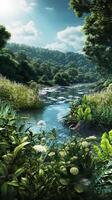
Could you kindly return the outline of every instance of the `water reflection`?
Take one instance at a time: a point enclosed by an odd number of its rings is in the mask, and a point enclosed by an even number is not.
[[[40,128],[49,131],[54,128],[57,129],[59,139],[61,140],[59,141],[65,140],[69,137],[71,133],[69,129],[63,125],[63,118],[69,111],[70,107],[70,103],[74,100],[79,99],[81,98],[83,94],[88,94],[86,93],[90,92],[91,84],[76,84],[78,85],[67,87],[60,87],[44,88],[44,89],[40,91],[40,95],[43,100],[44,102],[45,100],[46,106],[40,111],[34,111],[26,112],[19,114],[23,117],[28,117],[26,120],[25,118],[26,126],[27,127],[31,126],[31,130],[35,132],[41,131],[40,130]]]

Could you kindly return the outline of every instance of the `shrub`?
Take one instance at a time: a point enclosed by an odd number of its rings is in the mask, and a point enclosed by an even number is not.
[[[64,144],[58,145],[56,138],[56,132],[57,131],[53,130],[49,133],[42,132],[35,135],[29,129],[25,130],[24,125],[19,125],[18,120],[14,111],[8,106],[4,105],[0,111],[0,200],[4,199],[13,200],[17,199],[21,200],[25,199],[34,200],[52,200],[50,199],[59,200],[70,200],[74,199],[81,200],[92,200],[94,197],[98,200],[107,200],[111,199],[112,191],[112,163],[111,159],[112,155],[112,130],[108,133],[104,133],[99,144],[95,136],[86,137],[85,139],[74,136]]]
[[[75,123],[75,124],[81,120],[83,120],[86,122],[87,122],[93,126],[103,128],[112,128],[112,94],[111,90],[107,90],[99,93],[95,93],[91,95],[84,96],[81,102],[76,103],[76,102],[72,104],[70,113],[69,114],[67,117],[67,122],[70,123]]]
[[[30,130],[25,131],[24,126],[19,126],[16,122],[16,116],[9,107],[5,106],[7,107],[1,109],[0,122],[0,199],[7,199],[11,200],[16,199],[40,199],[44,200],[59,199],[74,199],[72,198],[81,199],[86,199],[86,192],[90,183],[89,179],[91,174],[91,152],[92,146],[89,138],[86,139],[73,137],[70,141],[63,145],[59,146],[56,141],[56,134],[55,129],[48,134],[43,133],[34,135]]]
[[[92,182],[95,193],[101,197],[101,199],[111,199],[112,193],[112,130],[108,133],[106,132],[103,134],[99,143],[94,145],[94,149],[93,153],[92,158],[94,165],[94,170]]]

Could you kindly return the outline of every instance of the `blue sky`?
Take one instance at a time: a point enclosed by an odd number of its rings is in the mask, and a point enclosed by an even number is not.
[[[22,43],[33,46],[38,46],[55,50],[65,51],[63,52],[69,51],[80,52],[82,48],[84,40],[84,36],[82,32],[83,19],[75,17],[75,16],[72,10],[70,10],[69,5],[69,0],[0,0],[0,23],[6,26],[9,31],[12,33],[11,42]]]

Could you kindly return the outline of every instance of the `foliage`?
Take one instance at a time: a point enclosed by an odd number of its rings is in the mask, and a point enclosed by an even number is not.
[[[93,158],[95,161],[96,162],[104,162],[102,163],[106,162],[105,163],[110,160],[112,159],[112,132],[111,130],[108,134],[107,132],[103,133],[103,134],[101,138],[101,140],[99,146],[95,145],[94,146],[95,154]]]
[[[0,49],[1,49],[5,46],[8,39],[10,39],[10,35],[11,36],[9,32],[7,31],[6,31],[5,27],[0,25]]]
[[[7,199],[11,200],[18,199],[22,200],[23,199],[40,199],[45,200],[58,199],[63,200],[68,199],[87,200],[91,200],[94,198],[101,200],[106,199],[106,200],[111,198],[112,190],[112,178],[111,174],[112,170],[112,131],[103,134],[100,144],[95,136],[91,136],[84,138],[74,136],[70,139],[64,144],[58,145],[56,137],[56,131],[54,130],[47,134],[44,132],[33,134],[30,129],[25,130],[25,125],[19,125],[19,120],[17,117],[15,112],[9,106],[5,105],[0,109],[0,199]]]
[[[16,109],[33,109],[40,108],[42,106],[42,102],[40,100],[38,96],[37,89],[36,90],[33,85],[33,90],[31,87],[31,89],[27,86],[20,84],[15,83],[17,82],[12,82],[9,80],[3,77],[0,77],[0,97],[1,101],[3,101],[11,103]]]
[[[62,67],[71,65],[70,66],[70,67],[77,68],[77,67],[80,68],[94,68],[94,64],[89,61],[84,55],[78,53],[70,52],[65,53],[55,50],[54,51],[52,50],[41,48],[31,47],[26,45],[22,45],[11,43],[9,44],[7,44],[7,48],[12,52],[17,54],[17,55],[21,53],[25,55],[30,59],[34,59],[34,60],[38,61],[38,63],[43,61],[43,63],[44,63],[48,62],[50,66],[51,65],[53,64],[53,65],[57,66],[57,68],[61,66]]]
[[[95,66],[83,55],[78,54],[74,53],[64,53],[57,51],[53,51],[46,49],[30,47],[29,46],[12,44],[7,44],[8,50],[2,53],[1,57],[3,58],[2,64],[4,68],[1,68],[1,73],[9,78],[13,79],[13,77],[15,77],[15,80],[20,82],[24,82],[25,83],[32,80],[37,82],[38,83],[46,85],[51,85],[51,86],[55,84],[60,85],[68,85],[76,83],[85,82],[92,82],[98,80],[99,76],[99,75],[95,70]],[[6,61],[6,59],[4,59],[4,55],[8,57],[12,60],[16,60],[16,67],[15,65],[14,67],[15,63],[14,61],[13,67],[15,75],[11,77],[6,68],[12,70],[12,68],[9,63],[10,63],[10,60]],[[4,67],[5,65],[6,63],[6,67]]]
[[[77,103],[78,102],[75,102],[72,104],[70,113],[67,118],[68,123],[72,124],[75,123],[75,125],[78,121],[83,120],[85,120],[85,122],[89,122],[93,127],[106,128],[112,128],[112,94],[110,89],[108,87],[107,90],[103,91],[99,93],[95,93],[90,95],[88,95],[85,97],[83,97],[82,101]]]
[[[90,163],[91,148],[90,141],[91,139],[87,138],[87,140],[83,139],[79,139],[74,137],[71,141],[59,147],[55,138],[56,137],[55,130],[48,134],[43,133],[34,135],[30,130],[25,131],[24,126],[18,126],[18,120],[16,120],[16,116],[12,114],[12,112],[10,108],[6,106],[2,110],[0,117],[0,177],[0,198],[3,199],[7,198],[12,200],[16,198],[19,199],[56,199],[70,199],[75,198],[80,199],[85,198],[85,192],[90,184],[89,178],[90,174],[89,168],[91,168]]]
[[[86,36],[85,48],[84,49],[85,53],[94,61],[96,62],[104,76],[106,71],[108,73],[108,75],[112,73],[112,49],[111,45],[112,35],[112,28],[111,30],[112,22],[112,1],[104,0],[106,1],[98,0],[82,0],[84,1],[76,0],[70,0],[71,7],[72,7],[74,11],[79,15],[77,16],[81,16],[85,13],[87,13],[85,22],[84,27],[84,32]]]
[[[92,120],[92,113],[90,105],[88,104],[87,97],[85,96],[83,97],[81,102],[79,101],[75,101],[71,104],[71,108],[70,112],[65,120],[66,121],[68,122],[66,123],[73,124],[78,124],[76,123],[82,121],[89,122],[89,124]]]
[[[106,198],[109,199],[112,194],[112,130],[108,133],[106,132],[103,134],[99,143],[94,145],[94,151],[92,157],[93,162],[95,166],[95,167],[93,178],[93,187],[95,188],[95,192],[98,194],[100,194],[102,198]]]

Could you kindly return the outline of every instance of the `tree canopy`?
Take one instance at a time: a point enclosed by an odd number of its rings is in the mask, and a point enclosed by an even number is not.
[[[87,56],[96,62],[99,67],[100,70],[105,73],[105,72],[112,73],[112,1],[110,0],[70,0],[70,3],[71,7],[79,17],[83,16],[86,12],[86,18],[84,26],[84,32],[86,36],[86,40],[84,50]]]
[[[10,39],[11,35],[5,28],[4,26],[0,25],[0,49],[2,49],[6,44],[8,39]]]

